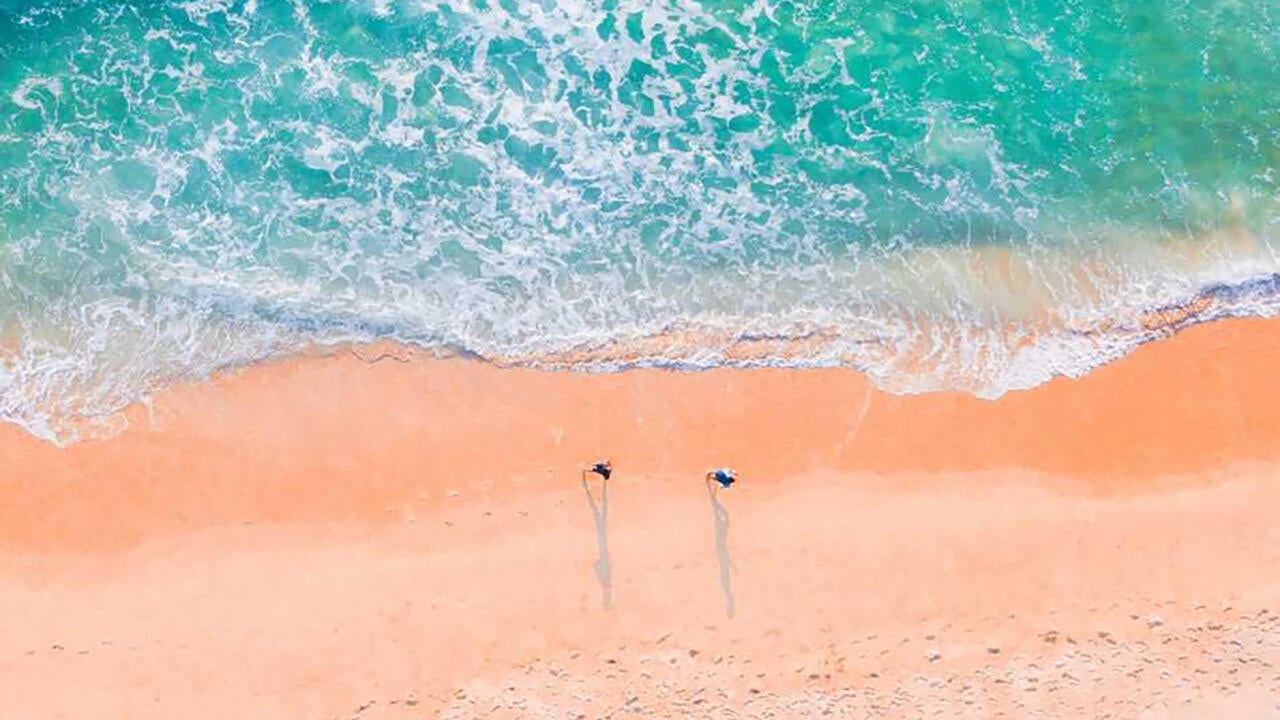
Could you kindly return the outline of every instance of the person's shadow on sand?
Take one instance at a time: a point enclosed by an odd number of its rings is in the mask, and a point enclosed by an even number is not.
[[[598,557],[594,567],[601,589],[601,609],[609,610],[612,602],[612,571],[608,539],[608,480],[602,481],[601,499],[598,505],[592,493],[584,470],[582,477],[582,486],[593,515],[597,537]]]
[[[729,527],[729,514],[718,498],[718,492],[716,486],[708,479],[707,488],[710,502],[712,507],[715,524],[715,538],[719,569],[719,581],[724,597],[726,616],[732,618],[735,613],[735,599],[733,594],[731,576],[732,564],[727,544],[727,539]]]

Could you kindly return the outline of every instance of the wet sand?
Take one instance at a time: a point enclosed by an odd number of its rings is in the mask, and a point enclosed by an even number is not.
[[[768,716],[948,716],[1275,717],[1280,709],[1280,522],[1280,322],[1241,320],[1196,327],[1086,376],[985,402],[960,393],[902,397],[877,392],[855,371],[634,371],[610,376],[515,370],[379,347],[273,363],[163,392],[149,408],[131,409],[128,432],[59,450],[10,427],[0,428],[0,696],[12,717],[255,718],[545,717]],[[599,479],[582,486],[579,466],[601,457],[613,458],[606,514]],[[723,463],[735,466],[744,480],[730,490],[709,494],[702,473]]]

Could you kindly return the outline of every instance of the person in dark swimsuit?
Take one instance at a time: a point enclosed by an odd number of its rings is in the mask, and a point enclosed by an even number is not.
[[[721,488],[727,489],[736,482],[736,474],[732,469],[726,468],[722,468],[707,473],[706,479],[709,482],[715,481]]]
[[[612,473],[612,468],[610,460],[594,463],[594,465],[587,471],[601,476],[603,480],[608,480]]]

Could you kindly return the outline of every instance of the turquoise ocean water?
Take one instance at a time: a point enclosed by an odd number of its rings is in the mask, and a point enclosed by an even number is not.
[[[0,417],[61,443],[110,427],[114,412],[167,383],[323,344],[388,339],[475,355],[493,362],[602,370],[648,365],[694,368],[722,365],[853,366],[895,393],[959,388],[986,397],[1086,371],[1183,325],[1223,316],[1276,313],[1280,203],[1280,7],[1271,2],[1054,0],[744,1],[498,0],[191,0],[187,2],[0,0]]]

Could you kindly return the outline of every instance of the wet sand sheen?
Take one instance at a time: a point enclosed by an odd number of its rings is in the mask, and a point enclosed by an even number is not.
[[[14,620],[3,632],[0,692],[28,716],[216,717],[345,716],[376,699],[362,717],[389,717],[462,703],[459,717],[484,714],[452,694],[459,688],[506,711],[500,688],[538,662],[560,664],[548,684],[576,682],[618,708],[656,682],[646,664],[679,654],[670,694],[636,699],[650,714],[676,711],[679,693],[710,682],[738,693],[727,704],[845,688],[891,687],[922,671],[961,674],[1040,663],[1072,640],[1114,663],[1080,697],[1156,695],[1174,680],[1117,672],[1126,647],[1218,692],[1217,675],[1194,675],[1191,627],[1213,623],[1221,633],[1258,631],[1242,613],[1276,606],[1280,588],[1268,575],[1280,557],[1280,532],[1271,518],[1280,496],[1274,462],[1280,452],[1280,322],[1239,320],[1197,327],[1077,381],[1063,380],[990,403],[957,393],[902,397],[879,393],[851,371],[648,371],[595,375],[496,369],[468,361],[419,358],[368,364],[350,353],[276,363],[166,392],[119,437],[57,450],[8,427],[0,433],[1,612]],[[578,464],[608,456],[617,467],[604,517],[601,494],[584,498]],[[708,501],[702,473],[728,462],[744,481]],[[1280,692],[1274,671],[1249,665],[1251,683],[1264,694]],[[1261,643],[1257,657],[1280,663],[1276,644]],[[1017,708],[994,694],[987,707]]]

